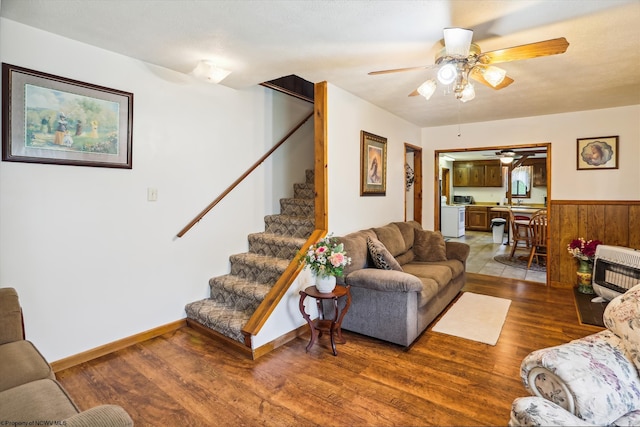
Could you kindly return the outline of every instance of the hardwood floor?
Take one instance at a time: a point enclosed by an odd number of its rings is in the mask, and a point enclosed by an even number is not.
[[[345,331],[346,345],[338,345],[338,357],[332,355],[328,338],[322,336],[309,353],[305,353],[309,335],[295,340],[254,361],[244,358],[194,330],[186,327],[60,372],[56,376],[82,409],[105,403],[119,404],[125,408],[138,426],[313,426],[360,426],[507,425],[512,399],[526,394],[519,377],[520,362],[532,350],[558,344],[602,330],[578,322],[572,289],[549,288],[541,284],[469,273],[466,291],[511,299],[512,303],[498,343],[492,346],[434,332],[430,328],[408,349]]]

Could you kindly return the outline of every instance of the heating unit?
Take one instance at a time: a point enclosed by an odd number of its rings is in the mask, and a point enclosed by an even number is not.
[[[598,245],[596,250],[593,273],[593,281],[592,285],[596,294],[604,300],[609,301],[619,295],[624,293],[632,287],[640,283],[640,251],[624,247],[604,245]]]

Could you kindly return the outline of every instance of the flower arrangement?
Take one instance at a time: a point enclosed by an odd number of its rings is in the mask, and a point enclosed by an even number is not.
[[[567,247],[569,253],[574,257],[580,260],[590,262],[594,260],[596,249],[598,245],[602,244],[602,242],[598,240],[586,240],[581,237],[580,238],[572,240]]]
[[[336,239],[328,235],[310,247],[305,255],[301,258],[300,262],[304,262],[307,266],[317,277],[336,276],[342,276],[344,267],[351,263],[351,258],[346,256],[343,243],[338,244]]]

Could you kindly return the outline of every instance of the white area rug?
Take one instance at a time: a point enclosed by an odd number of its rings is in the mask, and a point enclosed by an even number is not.
[[[468,292],[464,292],[432,329],[432,331],[455,336],[492,345],[496,345],[506,318],[511,302],[510,300]]]

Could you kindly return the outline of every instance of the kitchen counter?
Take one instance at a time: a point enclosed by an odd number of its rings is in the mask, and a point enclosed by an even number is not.
[[[515,213],[532,214],[536,212],[541,209],[544,209],[544,207],[532,207],[528,206],[524,207],[514,206],[496,206],[491,208],[491,211],[502,212],[507,212],[511,210]]]

